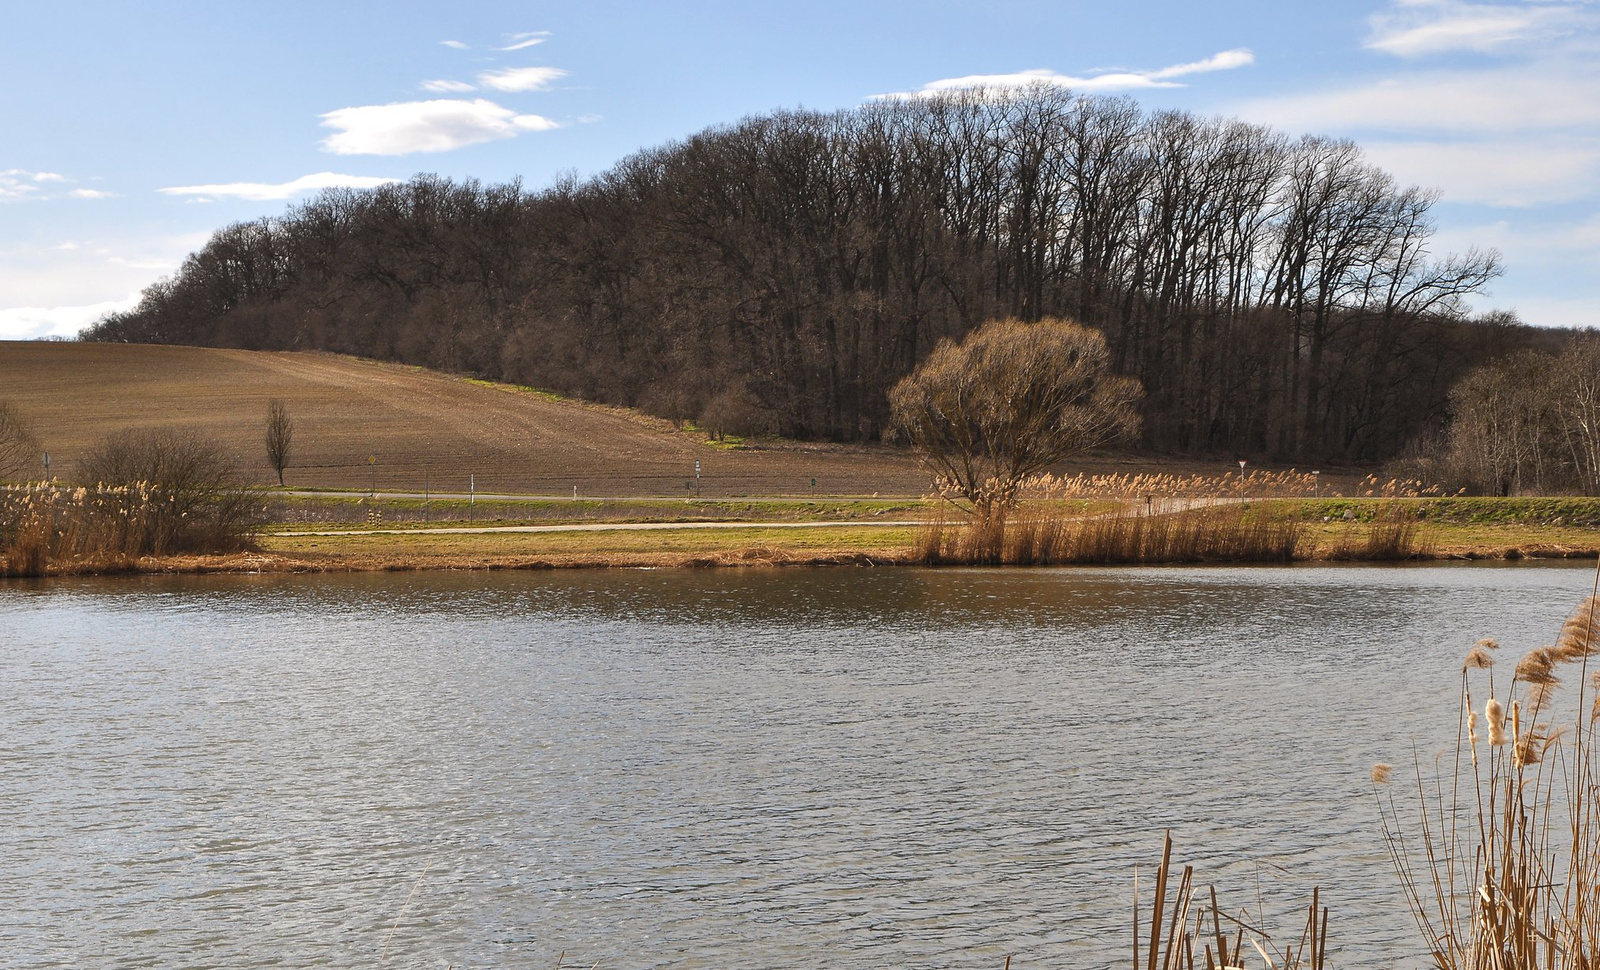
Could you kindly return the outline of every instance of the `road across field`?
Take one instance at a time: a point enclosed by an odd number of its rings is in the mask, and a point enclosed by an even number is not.
[[[461,534],[592,532],[613,531],[646,531],[723,529],[797,529],[859,527],[916,527],[926,524],[921,521],[893,521],[754,522],[746,521],[659,523],[615,523],[423,528],[275,532],[269,535],[280,538],[305,537],[344,537],[390,535],[438,535]]]
[[[519,502],[599,502],[611,504],[680,502],[685,503],[793,504],[798,502],[839,503],[866,503],[904,500],[912,503],[921,499],[919,495],[836,495],[806,494],[757,496],[729,495],[706,496],[644,495],[631,496],[550,494],[381,491],[374,493],[357,490],[288,490],[272,490],[271,495],[301,498],[362,498],[384,501],[472,501]]]

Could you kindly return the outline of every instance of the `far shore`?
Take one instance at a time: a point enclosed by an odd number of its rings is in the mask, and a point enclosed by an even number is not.
[[[389,540],[397,537],[357,537],[328,549],[282,548],[284,539],[270,540],[262,550],[221,555],[146,556],[135,560],[111,562],[55,563],[46,572],[47,577],[130,574],[279,574],[586,569],[646,569],[922,566],[908,544],[882,545],[882,530],[877,530],[879,542],[795,547],[708,541],[669,550],[630,549],[608,546],[591,551],[544,547],[525,551],[493,550],[487,542],[478,548],[430,549],[430,536],[402,536],[415,542],[378,541],[363,550],[361,539]],[[1464,542],[1436,540],[1406,562],[1435,563],[1479,561],[1517,561],[1592,560],[1600,558],[1600,536],[1590,534],[1586,543],[1571,535],[1543,536],[1534,533],[1571,531],[1521,528]],[[1335,560],[1316,552],[1295,562],[1302,565],[1330,564]],[[1149,565],[1209,566],[1250,564],[1206,561]]]

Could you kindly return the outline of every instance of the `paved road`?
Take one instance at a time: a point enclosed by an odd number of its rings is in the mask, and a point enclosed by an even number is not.
[[[677,530],[694,529],[781,529],[851,527],[914,527],[926,524],[920,521],[856,521],[778,522],[727,521],[718,522],[644,523],[611,523],[433,528],[409,528],[278,532],[270,534],[276,537],[321,537],[432,534],[545,533],[574,532]]]

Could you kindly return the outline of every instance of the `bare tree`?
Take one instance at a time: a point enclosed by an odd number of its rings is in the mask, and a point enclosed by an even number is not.
[[[132,518],[135,512],[146,518],[147,533],[140,543],[140,554],[165,554],[179,552],[225,552],[249,548],[262,511],[256,495],[243,485],[235,461],[220,443],[183,428],[128,428],[108,435],[86,456],[79,467],[78,478],[83,485],[113,488]]]
[[[987,322],[959,344],[942,341],[927,360],[889,392],[894,424],[918,448],[938,476],[940,485],[969,502],[981,514],[1013,506],[1022,481],[1073,455],[1135,433],[1140,421],[1135,405],[1143,393],[1137,381],[1109,373],[1109,355],[1103,334],[1067,320],[1046,317],[1034,324],[1011,319]]]
[[[24,475],[40,458],[40,443],[13,402],[0,400],[0,479],[8,479]]]
[[[292,452],[293,422],[286,404],[281,398],[269,401],[266,420],[265,441],[269,464],[277,472],[280,486],[284,485],[284,472],[289,463]]]

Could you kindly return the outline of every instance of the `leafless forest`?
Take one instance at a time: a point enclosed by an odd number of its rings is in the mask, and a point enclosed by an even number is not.
[[[1289,460],[1383,461],[1445,427],[1452,386],[1473,368],[1525,350],[1558,350],[1569,335],[1522,326],[1505,313],[1469,320],[1463,301],[1499,274],[1494,252],[1436,253],[1429,190],[1399,185],[1348,141],[1290,137],[1263,127],[1042,88],[887,101],[837,113],[776,112],[637,153],[592,179],[569,178],[540,191],[427,177],[370,191],[330,190],[280,216],[223,228],[170,279],[150,288],[136,309],[101,320],[89,339],[346,352],[510,380],[728,430],[845,441],[877,440],[888,425],[887,390],[945,337],[959,337],[991,317],[1067,316],[1106,332],[1115,369],[1143,382],[1143,447],[1165,452],[1262,454]]]

